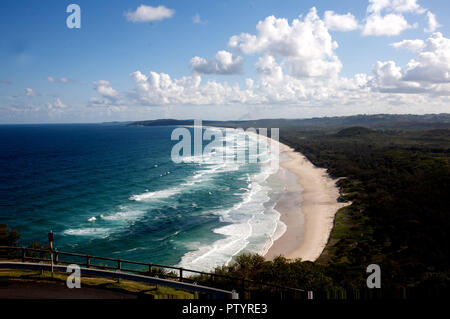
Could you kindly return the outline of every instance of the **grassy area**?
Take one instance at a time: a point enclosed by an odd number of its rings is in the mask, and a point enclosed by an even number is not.
[[[119,292],[132,294],[145,297],[145,296],[156,299],[194,299],[194,294],[184,291],[158,285],[158,286],[138,282],[123,280],[117,281],[112,279],[95,277],[81,277],[81,286],[99,289],[103,289],[114,290]],[[38,271],[12,270],[0,270],[0,280],[5,279],[9,281],[23,282],[44,283],[65,284],[67,279],[67,274],[55,273],[53,277],[52,277],[50,272],[45,271],[42,273]]]

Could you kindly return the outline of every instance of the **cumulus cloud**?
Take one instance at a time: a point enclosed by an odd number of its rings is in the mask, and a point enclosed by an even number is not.
[[[435,32],[437,28],[441,27],[441,26],[437,21],[436,16],[432,13],[428,11],[427,14],[428,27],[423,30],[426,32],[431,32],[429,33]]]
[[[428,25],[423,31],[432,33],[440,26],[437,21],[435,15],[428,10],[421,7],[417,2],[417,0],[369,0],[369,5],[367,9],[368,14],[362,34],[366,36],[369,35],[385,35],[389,36],[398,35],[405,30],[412,28],[416,28],[418,25],[417,23],[410,25],[402,14],[408,13],[421,15],[426,14]]]
[[[450,94],[450,39],[444,37],[441,33],[437,32],[432,35],[425,41],[421,47],[415,47],[418,51],[417,56],[410,60],[404,68],[397,66],[394,61],[381,62],[377,62],[374,68],[375,77],[371,82],[372,87],[378,90],[403,93],[420,93],[424,92],[432,94]],[[420,40],[413,41],[400,43],[415,43],[419,44]]]
[[[54,77],[50,76],[48,76],[47,79],[48,82],[51,83],[55,83],[56,81]]]
[[[433,83],[445,83],[450,82],[450,39],[444,37],[441,33],[438,32],[433,34],[427,39],[423,48],[417,56],[408,63],[405,69],[404,80]]]
[[[318,17],[316,9],[312,8],[304,19],[299,18],[293,20],[291,25],[287,19],[272,16],[266,17],[263,21],[259,21],[256,27],[257,34],[242,33],[231,37],[229,41],[229,46],[233,49],[246,54],[256,54],[268,55],[278,58],[283,58],[283,62],[289,70],[292,75],[299,78],[306,77],[332,77],[337,75],[343,66],[334,51],[338,46],[337,42],[333,41],[324,22]]]
[[[233,57],[232,53],[222,50],[217,52],[214,59],[205,59],[197,56],[191,59],[190,63],[190,67],[192,71],[197,73],[204,74],[221,74],[225,75],[230,74],[237,74],[241,73],[243,64],[244,61],[242,57],[238,56]]]
[[[431,96],[441,96],[450,93],[450,40],[445,38],[439,33],[435,33],[421,45],[420,40],[407,40],[397,43],[398,48],[414,48],[418,54],[404,67],[398,66],[395,61],[380,61],[375,64],[372,75],[358,74],[351,78],[341,77],[300,77],[284,72],[288,67],[285,58],[267,54],[261,55],[256,62],[257,79],[246,78],[244,87],[238,84],[219,83],[213,80],[203,82],[200,73],[195,73],[191,76],[176,78],[164,73],[151,72],[147,74],[137,71],[130,75],[134,83],[134,88],[129,95],[132,104],[150,106],[173,105],[230,105],[234,104],[257,105],[351,105],[363,103],[384,103],[386,98],[395,103],[415,103],[419,100],[403,96],[413,94],[425,94]],[[261,50],[272,52],[277,51]]]
[[[334,13],[333,11],[325,11],[324,18],[325,24],[328,29],[334,31],[350,31],[354,30],[358,28],[358,22],[353,14],[349,13],[343,15]]]
[[[418,51],[424,47],[424,41],[419,39],[414,39],[416,40],[403,40],[399,42],[392,43],[391,46],[392,46],[397,49],[406,49],[412,51]]]
[[[62,109],[67,107],[67,105],[63,103],[60,99],[61,98],[55,98],[52,102],[48,103],[46,103],[46,107],[50,110],[57,110]]]
[[[157,21],[172,17],[175,12],[175,10],[167,8],[161,5],[157,7],[154,7],[145,5],[141,5],[134,11],[130,11],[125,14],[127,20],[135,23],[138,22],[148,22]]]
[[[40,96],[40,94],[36,92],[32,89],[30,88],[26,88],[25,91],[26,96],[32,97],[39,96]]]
[[[118,96],[118,94],[116,90],[112,88],[110,82],[105,80],[99,80],[101,81],[94,82],[94,85],[95,89],[100,95],[109,99],[116,99]]]
[[[450,91],[450,84],[448,77],[450,64],[448,42],[440,33],[436,33],[426,40],[405,40],[391,44],[394,48],[413,50],[417,55],[404,67],[397,65],[395,61],[379,61],[374,65],[372,74],[358,74],[352,77],[343,77],[339,75],[342,65],[335,52],[338,46],[329,33],[325,15],[323,20],[318,17],[316,10],[312,8],[307,15],[290,21],[286,19],[270,16],[258,22],[255,34],[243,33],[231,37],[228,44],[234,52],[220,51],[211,59],[196,57],[190,60],[191,75],[175,78],[165,73],[135,71],[130,76],[134,86],[130,91],[120,94],[112,87],[110,82],[103,80],[94,83],[94,88],[100,96],[91,98],[90,105],[119,109],[127,104],[146,107],[161,106],[173,107],[186,105],[190,106],[213,105],[229,106],[252,105],[263,105],[267,107],[301,106],[312,109],[325,107],[348,108],[354,112],[355,105],[363,107],[362,111],[383,110],[381,106],[421,103],[429,103],[433,97],[442,102],[439,106],[445,105],[443,96]],[[246,78],[244,84],[222,82],[202,79],[203,74],[234,74],[241,70],[244,54],[256,55],[255,78]],[[385,6],[372,13],[384,18],[406,12],[421,11],[411,2],[403,2],[387,1],[397,5],[393,7]],[[328,15],[329,21],[337,15],[330,11]]]
[[[413,27],[414,26],[409,25],[405,18],[400,14],[395,14],[393,13],[382,16],[376,13],[367,17],[362,33],[365,36],[373,35],[378,36],[386,35],[387,36],[393,36],[401,34],[404,31]]]
[[[368,13],[379,13],[382,11],[401,12],[399,13],[407,12],[421,14],[427,11],[419,5],[416,0],[369,0],[369,5],[367,9]]]
[[[129,95],[132,99],[131,103],[137,105],[151,106],[174,105],[230,105],[234,104],[257,105],[294,104],[309,103],[313,101],[323,102],[331,98],[348,97],[361,94],[360,89],[368,81],[362,74],[353,78],[325,79],[321,78],[299,79],[289,75],[283,75],[281,68],[272,56],[262,56],[257,63],[257,70],[260,77],[258,81],[251,79],[246,79],[244,88],[237,84],[220,83],[212,80],[203,83],[201,76],[197,74],[177,79],[171,78],[168,74],[151,72],[147,75],[137,71],[131,74],[135,89]]]
[[[382,62],[378,61],[373,68],[373,72],[375,76],[374,82],[377,81],[377,86],[382,87],[387,87],[396,86],[402,77],[401,67],[398,67],[394,61],[390,61]]]
[[[257,72],[264,81],[275,82],[279,82],[284,79],[283,78],[283,72],[282,68],[276,61],[274,57],[266,55],[266,56],[261,57],[259,58],[257,64],[256,62]]]
[[[121,110],[125,108],[125,103],[118,92],[112,87],[110,82],[106,80],[100,80],[95,82],[94,83],[94,88],[96,92],[101,96],[99,97],[91,97],[89,100],[89,106],[94,107],[104,107],[116,110]]]

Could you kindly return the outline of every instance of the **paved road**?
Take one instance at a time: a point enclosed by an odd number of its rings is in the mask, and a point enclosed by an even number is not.
[[[69,289],[64,283],[44,283],[24,282],[8,281],[10,280],[0,279],[0,299],[137,299],[136,295],[103,289],[99,289],[87,287],[82,287],[78,289]]]

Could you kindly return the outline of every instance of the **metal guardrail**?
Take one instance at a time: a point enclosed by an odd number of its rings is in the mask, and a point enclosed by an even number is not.
[[[0,246],[0,253],[2,250],[15,251],[21,251],[20,258],[23,264],[27,261],[34,261],[51,262],[50,258],[41,258],[45,254],[53,255],[53,260],[55,265],[66,264],[64,265],[72,264],[85,265],[87,270],[93,267],[98,269],[119,271],[123,273],[137,273],[141,275],[144,273],[156,274],[160,277],[170,278],[181,283],[188,282],[195,283],[195,279],[185,275],[191,274],[209,277],[213,283],[217,279],[227,280],[233,283],[233,290],[238,290],[244,297],[247,290],[248,291],[247,287],[252,286],[267,287],[279,291],[282,297],[284,292],[305,295],[309,298],[312,292],[301,289],[283,286],[235,277],[189,269],[180,267],[134,261],[77,253],[46,249],[41,249],[22,247]],[[69,260],[62,260],[61,256],[69,256],[84,259],[84,262]],[[146,270],[140,269],[135,269],[123,268],[124,264],[141,266],[145,266]],[[115,266],[108,265],[94,264],[94,260],[113,262]],[[41,257],[27,255],[27,252],[41,253]],[[157,269],[163,269],[171,271],[167,273],[158,273]]]
[[[80,268],[80,272],[81,276],[92,276],[105,278],[120,279],[153,284],[189,291],[201,293],[206,293],[213,296],[213,299],[238,299],[238,295],[234,291],[230,291],[199,285],[174,281],[165,279],[140,275],[98,269],[86,268]],[[52,265],[39,263],[15,262],[0,262],[0,269],[14,269],[37,270],[41,270],[52,271]],[[53,271],[62,273],[66,273],[67,267],[58,265],[53,265]]]

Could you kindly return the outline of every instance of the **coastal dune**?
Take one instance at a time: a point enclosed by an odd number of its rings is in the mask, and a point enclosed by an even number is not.
[[[281,214],[280,218],[287,226],[286,232],[278,239],[272,245],[265,255],[266,259],[272,259],[280,255],[290,259],[300,258],[304,261],[314,261],[320,256],[328,241],[331,231],[333,227],[334,217],[338,209],[349,204],[347,203],[339,203],[337,199],[339,195],[339,190],[334,179],[330,178],[325,169],[319,168],[315,166],[304,156],[286,145],[280,143],[280,157],[287,158],[284,160],[280,160],[280,166],[288,170],[296,176],[298,184],[302,187],[300,205],[280,205],[276,208]],[[288,193],[292,191],[288,185],[286,191]]]

